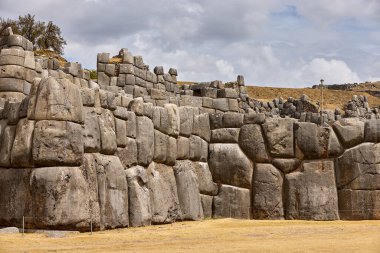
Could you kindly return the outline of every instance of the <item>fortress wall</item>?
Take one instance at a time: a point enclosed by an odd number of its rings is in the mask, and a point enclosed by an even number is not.
[[[109,64],[109,54],[98,54],[98,82],[90,80],[89,73],[76,63],[68,63],[62,68],[52,59],[35,59],[31,49],[7,42],[2,44],[0,55],[0,101],[0,226],[20,226],[23,216],[29,217],[28,226],[35,228],[88,230],[91,222],[95,229],[99,229],[169,223],[179,220],[200,220],[204,218],[283,219],[330,220],[343,219],[378,219],[380,215],[380,173],[379,162],[380,120],[372,119],[346,118],[330,121],[323,127],[302,119],[277,117],[260,111],[259,107],[249,105],[253,101],[246,95],[243,77],[239,76],[235,84],[229,87],[218,81],[179,88],[176,84],[177,71],[171,68],[166,75],[160,66],[150,72],[140,56],[133,57],[126,49],[120,51],[121,63]],[[295,109],[278,101],[279,106]],[[306,99],[296,105],[308,105]]]

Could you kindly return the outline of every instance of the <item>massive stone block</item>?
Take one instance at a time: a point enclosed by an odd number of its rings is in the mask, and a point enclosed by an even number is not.
[[[283,176],[273,165],[269,164],[256,164],[254,171],[253,192],[253,219],[284,219],[283,200]]]
[[[62,120],[75,122],[79,123],[83,123],[82,108],[82,99],[79,87],[72,83],[67,79],[56,79],[52,77],[43,79],[38,83],[32,84],[37,86],[35,89],[37,93],[33,93],[30,98],[30,112],[28,115],[29,119],[42,120]]]
[[[136,140],[131,138],[127,138],[127,143],[125,148],[118,148],[117,151],[117,155],[119,158],[124,168],[129,168],[133,166],[137,165],[137,156],[138,158],[137,151],[137,147]]]
[[[167,133],[171,136],[177,137],[179,135],[180,127],[180,117],[179,110],[177,106],[173,104],[165,104],[164,107],[167,111],[168,115],[168,126]]]
[[[176,165],[173,167],[176,181],[179,201],[182,212],[182,220],[199,220],[203,219],[203,211],[199,191],[199,185],[196,173],[194,172],[192,168],[188,166],[188,162],[184,161],[178,161]]]
[[[0,210],[0,226],[19,226],[22,222],[22,216],[30,216],[31,212],[31,206],[30,185],[29,180],[32,169],[0,169]]]
[[[184,107],[179,107],[180,123],[180,133],[181,135],[189,137],[190,136],[192,132],[193,122],[193,114],[194,109],[192,107],[186,106],[182,106]]]
[[[132,227],[147,226],[151,224],[152,218],[150,198],[150,191],[147,184],[148,182],[148,176],[146,171],[144,167],[138,166],[130,168],[126,171],[128,183],[129,197],[129,212],[130,224]]]
[[[211,131],[211,142],[214,143],[236,143],[238,142],[240,129],[238,128],[222,128],[220,129],[216,129]]]
[[[294,120],[290,119],[268,119],[263,125],[263,127],[269,149],[270,153],[273,157],[289,158],[294,157],[294,151],[293,128],[293,124]]]
[[[237,144],[210,144],[209,161],[210,170],[212,174],[214,182],[218,183],[227,184],[243,188],[251,189],[252,183],[253,166],[251,161],[246,157]]]
[[[11,165],[11,154],[16,132],[16,126],[11,126],[7,125],[9,126],[4,126],[4,128],[3,132],[1,136],[0,155],[0,167],[8,167],[8,169]]]
[[[93,108],[88,107],[84,107],[84,114],[85,114],[84,118],[83,135],[84,147],[84,151],[87,153],[94,152],[98,152],[100,151],[101,141],[101,137],[99,126],[98,116]]]
[[[252,160],[256,162],[268,162],[270,157],[269,157],[261,128],[261,126],[256,124],[248,124],[241,127],[240,131],[239,140],[239,144],[242,149],[248,157]]]
[[[42,168],[34,169],[30,177],[31,196],[33,218],[32,222],[34,226],[39,228],[60,229],[88,229],[90,221],[90,210],[89,191],[87,183],[81,171],[78,167],[48,167]]]
[[[11,158],[11,162],[12,166],[19,167],[33,167],[32,150],[32,146],[33,134],[35,122],[24,118],[19,121],[17,125],[15,139],[12,148]]]
[[[147,170],[148,177],[148,181],[147,185],[150,192],[150,199],[152,218],[152,224],[158,224],[171,223],[176,220],[181,219],[181,211],[178,196],[176,182],[173,170],[173,168],[165,165],[155,163],[151,163]]]
[[[380,142],[380,120],[371,120],[366,122],[365,121],[364,136],[364,141],[367,142],[372,142],[376,143]]]
[[[334,130],[336,131],[337,135],[345,148],[350,148],[363,142],[364,138],[364,122],[361,121],[357,118],[346,118],[335,122],[333,125]]]
[[[36,122],[33,138],[33,160],[35,165],[42,166],[79,165],[81,164],[84,151],[83,146],[83,138],[80,125],[75,123],[62,121],[57,121],[44,120]]]
[[[124,169],[118,157],[98,154],[94,154],[96,172],[97,176],[98,191],[100,211],[100,217],[101,229],[107,228],[126,227],[129,225],[128,203],[128,185]]]
[[[217,184],[212,181],[212,176],[207,163],[201,162],[194,162],[188,161],[189,163],[188,167],[190,168],[192,167],[197,176],[198,181],[199,185],[199,190],[201,194],[210,195],[216,195],[218,191],[218,189]]]
[[[341,190],[338,190],[339,208],[339,214],[341,219],[348,220],[363,220],[380,219],[380,190],[356,190],[345,189]]]
[[[154,127],[152,122],[148,117],[142,116],[138,116],[137,119],[137,138],[136,138],[138,158],[138,164],[146,166],[150,164],[153,158],[154,152]]]
[[[251,194],[249,189],[245,189],[227,185],[222,185],[219,190],[218,196],[214,196],[213,203],[213,218],[227,218],[246,219],[250,219],[252,211],[251,210]]]
[[[367,190],[376,190],[380,189],[380,144],[365,143],[353,148],[345,151],[345,153],[340,157],[336,159],[336,180],[338,189]]]
[[[323,160],[321,161],[304,162],[300,171],[290,173],[285,176],[286,214],[287,219],[325,220],[334,220],[339,219],[338,210],[338,202],[337,191],[335,182],[334,167],[333,161]]]
[[[101,114],[99,116],[99,127],[100,133],[101,147],[100,152],[104,154],[111,155],[115,153],[117,148],[116,132],[115,127],[115,120],[113,115],[111,111],[107,110],[103,110]]]
[[[295,123],[295,139],[296,145],[302,153],[302,158],[309,159],[317,159],[326,158],[332,156],[336,156],[340,154],[343,150],[334,132],[331,128],[321,127],[313,123]]]

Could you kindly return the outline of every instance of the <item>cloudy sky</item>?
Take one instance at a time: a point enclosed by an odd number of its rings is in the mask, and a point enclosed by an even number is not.
[[[247,84],[286,87],[300,87],[309,86],[316,83],[323,77],[327,83],[339,83],[380,80],[380,0],[374,0],[222,0],[72,0],[0,0],[0,17],[13,18],[28,13],[35,14],[38,20],[47,21],[51,20],[61,27],[63,35],[68,44],[65,49],[65,57],[71,61],[76,61],[88,68],[95,68],[97,52],[109,52],[114,55],[122,48],[128,48],[134,55],[142,55],[146,64],[151,66],[162,65],[167,69],[175,66],[179,72],[179,80],[198,81],[222,80],[227,81],[235,80],[238,74],[244,74]]]

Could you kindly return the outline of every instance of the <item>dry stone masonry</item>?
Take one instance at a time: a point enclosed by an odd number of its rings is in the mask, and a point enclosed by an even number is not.
[[[237,81],[227,85],[219,81],[177,86],[177,70],[172,68],[166,74],[162,67],[155,67],[152,72],[140,56],[134,56],[126,49],[120,50],[118,63],[111,63],[108,53],[98,53],[97,63],[98,81],[90,80],[89,72],[76,63],[66,63],[63,68],[53,59],[35,58],[29,41],[7,29],[0,39],[0,226],[21,226],[23,216],[28,217],[28,227],[43,229],[72,229],[86,231],[92,225],[94,229],[100,229],[170,223],[180,220],[200,220],[205,218],[280,219],[332,220],[343,219],[380,219],[380,119],[365,120],[357,117],[326,117],[325,126],[318,125],[318,111],[303,96],[300,100],[278,99],[266,104],[249,98],[245,90],[243,76],[238,76]]]

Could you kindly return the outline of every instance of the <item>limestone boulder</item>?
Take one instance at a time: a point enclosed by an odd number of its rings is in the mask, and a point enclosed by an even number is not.
[[[32,150],[32,144],[34,128],[35,122],[24,118],[19,121],[17,125],[15,139],[12,148],[11,158],[11,162],[12,166],[19,167],[33,167]]]
[[[344,189],[342,190],[338,190],[339,208],[339,214],[341,219],[346,220],[380,220],[380,190],[370,190],[372,191],[364,190],[356,190]]]
[[[32,205],[32,211],[33,217],[32,222],[36,228],[61,229],[88,229],[90,221],[90,210],[89,191],[87,183],[79,167],[43,167],[34,169],[30,177],[30,181]]]
[[[118,157],[116,156],[103,155],[99,154],[94,154],[94,159],[97,177],[98,191],[98,196],[100,211],[100,215],[101,229],[108,228],[127,227],[129,224],[129,216],[128,209],[129,205],[128,184],[125,171]]]
[[[333,161],[324,160],[318,161],[304,162],[300,171],[293,172],[286,175],[285,185],[286,209],[286,219],[292,219],[319,220],[335,220],[339,219],[337,190],[335,182],[334,165]]]
[[[295,124],[295,142],[297,147],[302,153],[302,158],[309,159],[316,159],[327,158],[331,156],[336,156],[342,153],[342,148],[332,128],[325,127],[321,127],[313,123],[300,122]]]
[[[30,108],[31,111],[29,119],[42,120],[62,120],[75,122],[79,123],[83,123],[82,108],[83,110],[81,93],[79,87],[72,83],[67,79],[57,79],[50,77],[41,80],[39,83],[34,83],[39,87],[34,88],[37,92],[30,97],[31,103],[35,105],[34,107]]]
[[[380,189],[380,144],[365,143],[353,148],[345,151],[345,153],[340,157],[336,159],[336,177],[337,185],[338,189],[367,190],[376,190]]]
[[[30,169],[7,169],[1,168],[0,171],[0,203],[2,203],[0,206],[0,226],[4,227],[9,226],[20,226],[22,223],[22,216],[29,216],[31,212],[31,204],[30,185],[29,181],[32,170]]]
[[[177,159],[180,160],[185,160],[189,159],[189,154],[190,142],[189,138],[184,137],[180,136],[179,136],[177,140]]]
[[[126,169],[131,167],[137,165],[137,147],[136,140],[128,137],[127,139],[127,143],[125,148],[118,148],[116,153],[120,160],[124,168]]]
[[[253,192],[253,219],[284,219],[283,198],[283,176],[273,165],[269,164],[256,164],[254,171]]]
[[[171,136],[176,137],[179,135],[180,129],[180,114],[177,105],[173,104],[165,104],[164,107],[166,110],[168,114],[168,126],[167,133]]]
[[[285,174],[289,173],[295,170],[300,166],[301,162],[302,161],[296,158],[292,159],[287,159],[277,158],[272,160],[272,163],[274,166]]]
[[[345,118],[338,121],[337,121],[333,124],[333,128],[335,131],[338,137],[345,148],[350,148],[359,144],[363,142],[364,138],[364,122],[361,121],[357,118]]]
[[[213,218],[226,218],[247,219],[251,219],[251,193],[249,189],[240,188],[228,185],[221,185],[218,195],[214,196],[213,203]]]
[[[193,122],[193,118],[194,110],[192,107],[188,106],[179,107],[180,123],[180,134],[184,136],[189,137],[190,136],[192,132]]]
[[[138,163],[140,165],[146,166],[150,164],[152,162],[154,153],[154,128],[153,123],[148,117],[142,116],[138,116],[137,119],[137,136],[136,141],[137,145]]]
[[[253,161],[258,162],[268,162],[270,158],[268,154],[262,131],[261,126],[256,124],[248,124],[241,127],[239,137],[239,144],[242,149],[247,156]]]
[[[11,154],[14,141],[16,132],[16,126],[8,125],[5,124],[3,128],[1,137],[0,154],[0,167],[8,167],[8,169],[11,165]]]
[[[293,124],[294,120],[290,119],[267,119],[263,126],[264,131],[267,142],[271,156],[275,157],[286,158],[290,158],[294,157],[294,147],[293,128]]]
[[[177,161],[177,164],[173,168],[177,186],[177,190],[180,206],[182,213],[182,220],[199,220],[203,219],[203,212],[199,190],[199,185],[196,173],[194,171],[191,167],[189,167],[187,161]]]
[[[213,196],[205,195],[201,194],[201,202],[204,215],[205,220],[206,219],[208,219],[212,218],[212,212]]]
[[[366,122],[365,121],[364,136],[364,141],[367,142],[372,142],[376,143],[380,142],[380,120],[370,120]]]
[[[75,123],[62,121],[41,120],[36,123],[33,138],[33,160],[35,165],[42,166],[80,165],[82,161],[82,157],[84,152],[83,143],[82,129],[80,125]]]
[[[84,107],[84,124],[82,127],[83,138],[84,144],[84,151],[87,153],[98,152],[100,151],[101,141],[98,116],[94,109],[89,107]]]
[[[252,163],[240,149],[238,144],[210,144],[209,157],[209,162],[208,162],[213,179],[214,182],[219,183],[226,184],[243,188],[251,189],[252,185],[253,166]]]
[[[150,198],[150,191],[148,187],[148,177],[147,172],[145,168],[140,166],[137,166],[130,168],[126,171],[128,183],[129,197],[129,210],[130,226],[135,227],[146,226],[151,225],[152,219],[151,207]]]
[[[192,167],[197,176],[199,186],[199,190],[201,194],[208,195],[216,195],[218,190],[217,184],[212,181],[212,177],[211,173],[209,169],[208,163],[202,162],[194,162],[188,161],[189,163],[189,167]],[[184,163],[186,163],[185,160]]]
[[[100,152],[103,154],[112,155],[116,152],[117,148],[116,132],[115,125],[115,120],[112,112],[108,110],[102,110],[102,112],[99,116],[99,125],[101,145]]]
[[[211,131],[211,142],[214,143],[236,143],[238,142],[240,129],[238,128],[222,128],[220,129],[216,129]]]
[[[152,217],[152,224],[160,224],[171,223],[177,220],[181,219],[181,211],[178,196],[176,182],[174,174],[173,168],[165,165],[155,163],[151,163],[147,170],[148,177],[148,181],[147,185],[150,192],[150,201]]]

